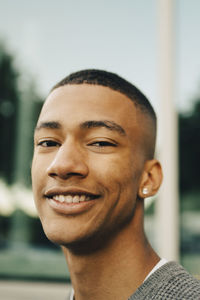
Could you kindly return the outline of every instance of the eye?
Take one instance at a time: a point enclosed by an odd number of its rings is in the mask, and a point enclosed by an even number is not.
[[[43,140],[45,141],[41,141],[36,145],[43,147],[58,147],[60,144],[58,142],[51,140]]]
[[[99,147],[116,147],[117,145],[113,143],[106,141],[96,141],[98,142],[94,142],[90,145],[94,146]]]
[[[90,150],[97,153],[108,154],[115,152],[115,148],[119,145],[114,141],[110,140],[94,140],[89,143],[88,142],[88,146]]]

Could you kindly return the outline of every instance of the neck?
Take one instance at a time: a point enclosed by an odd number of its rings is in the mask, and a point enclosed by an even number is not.
[[[94,299],[96,300],[105,299],[109,300],[114,299],[128,299],[131,294],[141,285],[147,275],[159,260],[159,258],[151,247],[146,238],[143,230],[143,226],[135,226],[132,221],[129,226],[125,227],[111,240],[102,248],[88,254],[78,254],[64,247],[63,246],[63,251],[68,263],[70,273],[73,287],[74,288],[76,300]]]

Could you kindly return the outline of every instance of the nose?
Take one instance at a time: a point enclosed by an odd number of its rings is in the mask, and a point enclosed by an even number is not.
[[[86,162],[86,158],[82,151],[73,143],[68,142],[61,145],[58,149],[52,161],[47,169],[47,172],[49,176],[53,177],[57,177],[63,179],[67,179],[71,177],[86,177],[88,173],[88,167]]]

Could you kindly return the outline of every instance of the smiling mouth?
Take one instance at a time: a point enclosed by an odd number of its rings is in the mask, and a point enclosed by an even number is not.
[[[46,196],[49,200],[50,199],[57,201],[61,203],[65,203],[69,204],[74,203],[79,203],[93,200],[99,198],[99,196],[97,195],[88,195],[84,194],[78,195],[80,194],[70,194],[66,195],[60,194],[55,194],[57,195],[48,196],[50,195]]]

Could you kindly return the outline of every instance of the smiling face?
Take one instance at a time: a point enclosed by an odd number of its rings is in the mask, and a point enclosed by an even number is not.
[[[132,101],[122,94],[106,87],[95,85],[83,84],[79,85],[65,85],[54,90],[47,99],[41,112],[35,132],[34,145],[34,154],[32,168],[32,175],[33,189],[36,206],[45,232],[49,239],[58,244],[70,246],[93,238],[111,234],[132,222],[138,194],[141,187],[141,180],[146,160],[143,142],[144,138],[144,131],[141,123],[142,117]]]

